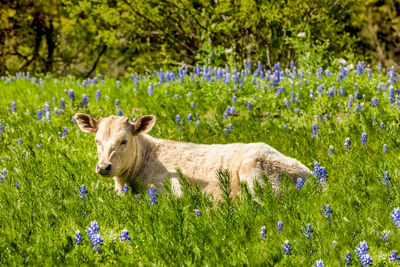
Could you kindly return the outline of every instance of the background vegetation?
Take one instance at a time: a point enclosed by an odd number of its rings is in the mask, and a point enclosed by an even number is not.
[[[352,61],[360,55],[373,65],[380,62],[389,67],[393,65],[399,68],[400,52],[400,2],[395,0],[354,0],[300,1],[296,0],[258,1],[253,0],[237,1],[170,0],[166,1],[151,0],[147,1],[125,0],[92,1],[62,0],[38,1],[24,0],[10,1],[2,1],[0,12],[0,75],[19,72],[49,73],[87,77],[100,73],[110,76],[124,75],[127,71],[141,73],[179,65],[210,64],[216,66],[241,66],[244,59],[250,58],[261,61],[271,68],[276,61],[287,65],[292,60],[296,62],[307,51],[318,51],[325,67],[332,58],[344,58]]]

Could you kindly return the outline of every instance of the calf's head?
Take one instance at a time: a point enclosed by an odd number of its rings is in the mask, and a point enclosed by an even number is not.
[[[95,133],[95,139],[97,146],[97,151],[99,160],[96,166],[96,172],[105,177],[119,176],[128,171],[133,165],[136,158],[137,148],[137,136],[149,132],[156,122],[156,116],[145,116],[139,117],[133,124],[127,117],[117,116],[110,116],[99,121],[86,114],[78,113],[73,117],[82,131],[87,132]]]

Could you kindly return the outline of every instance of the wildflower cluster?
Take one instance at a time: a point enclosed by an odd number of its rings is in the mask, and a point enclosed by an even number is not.
[[[0,182],[2,183],[6,181],[7,179],[6,173],[7,175],[7,170],[3,169],[4,170],[0,171]]]
[[[97,221],[92,221],[94,222],[91,222],[87,230],[87,233],[91,242],[93,250],[97,251],[95,252],[100,252],[99,247],[104,244],[103,243],[104,240],[102,238],[100,232],[99,234],[99,229],[100,229],[98,224]]]
[[[368,252],[369,248],[367,243],[366,241],[362,241],[359,245],[356,251],[355,251],[361,264],[364,266],[368,266],[372,265],[373,260]]]
[[[285,241],[284,242],[284,243],[282,247],[284,251],[284,254],[287,255],[291,255],[291,252],[292,250],[290,242],[287,240]]]
[[[151,185],[148,192],[149,200],[149,204],[153,206],[157,204],[157,200],[158,196],[157,191],[157,187],[153,185]]]
[[[80,191],[79,194],[80,198],[84,201],[86,200],[84,198],[85,196],[88,192],[85,187],[85,185],[81,185]]]
[[[325,167],[321,167],[319,163],[317,162],[315,162],[313,171],[316,176],[316,182],[322,185],[326,182],[328,177]]]
[[[306,237],[310,240],[311,240],[310,236],[313,232],[313,229],[311,228],[311,224],[307,224],[306,226],[305,233]]]

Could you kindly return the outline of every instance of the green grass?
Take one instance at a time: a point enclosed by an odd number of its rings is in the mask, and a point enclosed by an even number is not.
[[[387,74],[373,71],[371,78],[353,73],[340,82],[332,68],[333,75],[319,79],[314,74],[294,79],[285,78],[280,84],[286,89],[280,96],[275,93],[277,88],[269,89],[269,81],[258,78],[244,77],[242,88],[232,93],[233,80],[227,85],[222,81],[208,82],[196,77],[193,83],[187,76],[182,84],[178,82],[167,82],[155,87],[153,96],[147,95],[148,82],[158,83],[158,78],[149,77],[139,81],[139,87],[135,92],[133,80],[123,78],[119,89],[114,79],[105,79],[104,83],[83,87],[82,81],[71,78],[43,78],[43,88],[37,83],[21,78],[7,82],[0,80],[0,124],[5,127],[0,137],[0,169],[7,169],[7,178],[0,186],[0,263],[10,265],[140,264],[217,266],[222,265],[244,265],[310,266],[322,258],[327,266],[344,265],[344,257],[347,251],[351,252],[355,263],[360,264],[354,252],[361,241],[367,240],[374,264],[381,262],[381,255],[385,256],[387,264],[392,250],[400,251],[400,231],[391,221],[391,212],[400,205],[399,137],[400,112],[396,104],[389,104],[388,89],[376,90],[381,82],[389,86]],[[152,114],[159,118],[150,134],[155,137],[200,143],[265,142],[285,154],[299,160],[311,169],[316,161],[326,168],[329,177],[324,189],[311,177],[300,190],[286,179],[282,183],[280,196],[276,198],[268,182],[265,188],[257,187],[255,196],[249,195],[244,184],[242,198],[215,203],[202,194],[198,186],[189,186],[183,178],[184,196],[178,199],[172,195],[168,186],[161,192],[156,205],[149,205],[146,190],[138,200],[133,193],[121,198],[111,189],[113,182],[95,175],[96,149],[93,135],[81,132],[71,118],[77,112],[89,113],[96,118],[118,113],[114,101],[120,99],[120,107],[132,120],[143,114]],[[104,242],[98,254],[93,250],[86,232],[90,222],[98,221]],[[37,121],[36,112],[47,101],[51,108],[51,119]],[[355,94],[354,83],[358,83],[358,91],[363,100],[353,100],[352,110],[347,108],[348,97]],[[52,114],[62,98],[66,98],[65,114]],[[287,109],[283,98],[290,98],[290,91],[299,94],[300,102],[292,101]],[[129,231],[132,243],[121,242],[118,237],[125,228]],[[285,257],[282,247],[285,240],[289,240],[293,250],[291,255]],[[237,116],[222,117],[226,107],[236,106]],[[73,237],[78,229],[83,235],[83,245],[75,245]],[[333,213],[330,220],[325,219],[323,212],[326,204],[330,204]],[[89,190],[83,202],[78,195],[82,183]],[[386,170],[392,179],[387,189],[381,181]],[[303,231],[309,222],[314,231],[309,241]],[[312,124],[319,122],[319,135],[312,139]],[[82,94],[89,95],[89,104],[86,109],[81,107]],[[384,242],[381,238],[383,229],[391,232],[391,240]],[[71,87],[75,92],[76,102],[69,101],[67,92]],[[364,131],[369,135],[366,147],[361,144],[361,135]],[[344,141],[347,136],[351,139],[351,151],[345,151]],[[13,100],[17,104],[17,113],[7,112]],[[326,94],[331,86],[336,87],[337,95],[330,97]],[[175,122],[177,114],[186,119],[179,128]],[[227,137],[222,130],[232,123],[233,131]],[[283,221],[283,234],[277,234],[277,221]],[[189,113],[200,115],[188,124],[186,117]],[[260,229],[263,225],[267,228],[266,238],[261,240]],[[97,89],[101,92],[101,102],[96,102],[95,94]],[[325,86],[322,94],[315,92],[320,83]],[[339,96],[339,86],[344,86],[346,96]],[[68,134],[61,138],[57,136],[67,126]],[[373,96],[380,102],[376,108],[371,105]],[[356,107],[363,102],[365,107],[357,113]],[[332,155],[328,154],[330,144],[336,149]],[[202,215],[197,217],[193,212],[200,208]],[[112,231],[117,239],[114,243],[109,236]],[[252,102],[251,110],[246,109],[247,100]],[[382,145],[387,144],[388,152],[383,154]],[[308,96],[311,88],[314,92],[314,100]],[[280,115],[262,117],[267,112]],[[237,96],[237,103],[232,103],[232,95]],[[378,126],[382,122],[386,125],[384,131]],[[194,126],[197,120],[201,121],[199,127]],[[16,188],[15,182],[20,182],[20,189]],[[195,109],[191,109],[191,102],[195,102]],[[23,141],[19,148],[18,137]]]

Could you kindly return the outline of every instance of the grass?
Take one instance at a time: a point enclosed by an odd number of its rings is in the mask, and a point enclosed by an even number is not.
[[[400,206],[399,183],[399,143],[398,136],[400,120],[399,106],[395,98],[393,105],[389,103],[389,83],[387,73],[372,67],[370,76],[365,69],[362,74],[351,71],[343,80],[338,80],[339,69],[332,66],[331,75],[323,74],[320,79],[315,73],[284,77],[278,85],[285,90],[279,96],[269,80],[242,74],[242,81],[235,85],[233,72],[228,84],[221,80],[213,81],[194,75],[193,82],[187,74],[182,83],[178,80],[160,83],[158,77],[138,77],[138,88],[131,79],[121,79],[119,88],[115,80],[99,78],[95,85],[69,77],[60,78],[42,77],[42,83],[24,77],[0,79],[0,124],[4,127],[0,137],[0,169],[7,169],[6,178],[0,185],[0,263],[8,265],[76,265],[80,264],[189,265],[251,265],[310,266],[321,258],[327,266],[344,265],[344,258],[347,251],[351,252],[354,263],[359,264],[355,251],[361,241],[367,241],[374,264],[382,263],[382,257],[388,264],[391,251],[400,251],[400,232],[391,219],[393,209]],[[286,179],[282,182],[280,197],[275,197],[269,183],[263,188],[257,187],[255,195],[250,195],[243,184],[242,198],[214,203],[195,185],[189,186],[183,176],[184,196],[178,199],[173,196],[167,184],[159,195],[156,206],[149,205],[149,198],[144,191],[138,200],[133,193],[119,198],[112,189],[112,180],[98,177],[93,170],[97,160],[94,136],[81,132],[71,118],[77,112],[89,113],[96,118],[117,114],[116,99],[120,101],[119,107],[131,120],[145,114],[153,114],[159,119],[150,134],[155,137],[200,143],[265,142],[287,155],[297,159],[312,169],[315,161],[327,169],[328,180],[323,188],[311,177],[300,190]],[[99,254],[93,250],[86,231],[90,223],[96,220],[100,227],[99,231],[104,241]],[[44,115],[38,121],[36,110],[43,109],[46,102],[50,105],[50,121]],[[235,106],[237,115],[223,119],[227,106]],[[63,114],[54,114],[55,108],[59,108],[60,98],[65,98],[66,105]],[[291,243],[292,255],[285,255],[282,246],[286,239]],[[128,230],[132,242],[120,241],[119,237],[124,229]],[[74,234],[78,229],[83,235],[82,245],[75,245]],[[324,208],[328,203],[333,211],[329,221],[324,217]],[[81,108],[82,94],[89,95],[89,106]],[[224,173],[220,173],[223,190],[230,190]],[[361,99],[352,101],[352,107],[348,108],[349,95],[353,95],[359,93]],[[78,196],[82,184],[88,191],[84,201]],[[304,232],[308,222],[314,231],[308,240]],[[391,231],[390,241],[382,241],[383,230]],[[382,181],[385,170],[391,178],[387,188]],[[343,145],[346,137],[351,139],[351,150],[347,151]],[[68,89],[74,89],[76,100],[71,102],[68,97]],[[319,134],[313,139],[312,127],[317,121]],[[364,131],[368,134],[367,145],[362,145],[361,136]],[[283,234],[277,232],[277,221],[283,221]],[[226,136],[223,131],[231,123],[234,130]],[[266,239],[260,237],[261,226],[266,226]],[[152,97],[148,93],[149,83],[155,84]],[[331,86],[337,90],[335,96],[329,96],[328,91]],[[7,111],[14,100],[17,112]],[[375,96],[379,102],[376,108],[370,104]],[[101,91],[101,101],[96,101],[96,90]],[[58,137],[65,126],[68,132],[64,137]],[[177,126],[176,114],[185,119]],[[193,122],[186,121],[189,112],[194,116]],[[341,85],[345,91],[344,97],[338,93]],[[316,93],[319,85],[325,86],[321,93]],[[365,103],[361,111],[355,111],[361,103]],[[291,108],[286,107],[284,97],[288,99]],[[394,92],[397,98],[398,85],[394,84]],[[251,101],[251,110],[246,109],[247,101]],[[389,148],[385,154],[382,148],[385,143]],[[329,153],[329,146],[334,146],[335,153]],[[310,99],[309,90],[313,90],[314,98]],[[197,209],[201,210],[201,216],[194,215]],[[237,97],[236,103],[232,103],[233,94]],[[380,129],[380,122],[385,124],[385,129]]]

